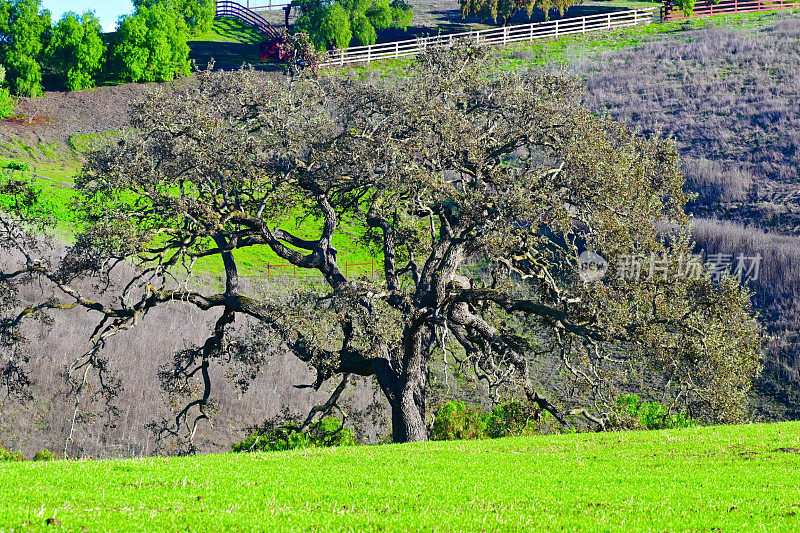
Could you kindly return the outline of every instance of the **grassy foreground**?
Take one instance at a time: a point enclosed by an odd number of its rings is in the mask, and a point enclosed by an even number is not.
[[[35,463],[7,463],[0,466],[0,528],[16,531],[42,530],[137,531],[178,530],[206,531],[305,530],[517,530],[759,530],[796,531],[800,528],[800,454],[778,448],[800,448],[800,422],[645,432],[558,435],[526,438],[329,449],[280,453],[130,460]],[[60,520],[59,526],[45,526],[48,517]]]

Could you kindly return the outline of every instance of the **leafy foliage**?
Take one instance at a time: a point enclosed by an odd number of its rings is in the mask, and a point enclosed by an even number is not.
[[[32,461],[52,461],[57,460],[57,455],[49,450],[48,449],[44,449],[39,451],[33,456]]]
[[[212,27],[214,19],[216,5],[214,0],[133,0],[134,7],[141,7],[139,6],[150,7],[159,3],[168,5],[183,16],[185,23],[192,33],[199,33],[209,31]]]
[[[118,30],[119,41],[114,52],[123,65],[123,76],[128,80],[136,82],[168,81],[177,76],[188,74],[190,69],[188,40],[189,34],[184,17],[169,4],[162,2],[156,2],[149,6],[139,5],[134,14],[123,17]]]
[[[667,429],[691,427],[696,425],[685,410],[672,414],[668,409],[658,402],[642,402],[638,395],[622,395],[618,401],[618,405],[624,409],[625,414],[638,421],[639,425],[644,428],[650,430]]]
[[[66,13],[53,28],[50,42],[45,52],[46,60],[50,67],[57,72],[65,88],[71,91],[87,88],[95,85],[96,77],[101,68],[105,53],[105,46],[101,37],[102,27],[98,18],[90,11],[81,16],[71,13]]]
[[[676,0],[675,5],[684,12],[686,17],[691,17],[693,13],[696,1],[694,0]]]
[[[331,47],[338,49],[346,49],[353,38],[363,45],[371,45],[377,41],[377,32],[392,27],[407,29],[413,18],[413,10],[401,0],[346,0],[339,2],[329,2],[321,0],[311,0],[302,4],[303,14],[298,20],[293,31],[308,33],[315,46],[321,50]]]
[[[531,435],[536,433],[537,424],[534,420],[535,414],[535,409],[515,401],[496,406],[491,411],[484,411],[480,407],[469,405],[462,401],[452,400],[444,404],[436,413],[431,435],[432,440],[461,440],[495,438],[514,436]]]
[[[21,171],[31,171],[30,166],[25,162],[13,160],[6,160],[0,159],[0,168]]]
[[[5,449],[1,444],[0,446],[0,463],[5,462],[20,462],[25,460],[25,459],[20,452],[16,452]]]
[[[556,8],[563,14],[566,8],[578,2],[574,0],[460,0],[461,6],[462,16],[474,15],[496,21],[500,18],[504,24],[511,18],[520,12],[525,11],[530,18],[534,10],[539,9],[543,10],[546,14],[551,8]]]
[[[14,111],[14,102],[6,83],[6,72],[4,67],[0,64],[0,119],[4,119],[10,117]]]
[[[6,72],[12,93],[21,96],[35,97],[42,94],[42,75],[39,61],[43,46],[43,36],[50,27],[50,12],[46,10],[40,12],[41,0],[0,0],[0,61],[6,68]]]
[[[344,427],[342,421],[334,416],[327,416],[314,422],[304,431],[296,420],[277,424],[266,423],[262,427],[257,429],[248,437],[244,440],[233,444],[231,449],[235,452],[268,451],[281,451],[316,447],[351,446],[357,443],[352,430]]]

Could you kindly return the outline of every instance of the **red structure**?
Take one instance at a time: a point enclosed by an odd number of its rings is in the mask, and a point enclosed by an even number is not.
[[[759,11],[769,11],[783,9],[793,9],[800,8],[800,1],[792,0],[775,0],[771,1],[761,0],[723,0],[715,3],[709,0],[703,0],[697,1],[691,14],[687,14],[671,0],[665,0],[661,9],[661,20],[666,21],[725,14],[730,14]]]

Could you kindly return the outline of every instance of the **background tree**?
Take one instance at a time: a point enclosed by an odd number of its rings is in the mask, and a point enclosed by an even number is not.
[[[41,10],[41,0],[0,0],[0,58],[0,62],[6,67],[9,84],[12,92],[16,95],[34,97],[42,94],[42,75],[39,61],[43,46],[43,39],[51,24],[49,10]]]
[[[50,42],[45,52],[46,62],[58,75],[65,88],[70,91],[84,89],[95,85],[97,75],[100,71],[105,53],[105,46],[101,37],[102,27],[98,18],[91,11],[80,16],[74,13],[65,13],[53,28]]]
[[[346,0],[339,2],[324,2],[320,0],[310,0],[301,6],[303,13],[295,24],[294,31],[308,33],[312,41],[318,49],[323,50],[332,47],[338,49],[346,49],[354,37],[363,45],[376,44],[377,32],[392,27],[407,29],[413,18],[413,12],[409,6],[400,0]]]
[[[166,4],[182,15],[187,26],[192,33],[199,33],[211,30],[216,12],[216,4],[214,0],[134,0],[133,3],[136,8],[141,6],[150,7],[158,3]]]
[[[174,8],[164,2],[157,2],[148,7],[144,5],[139,6],[134,13],[123,18],[118,28],[118,41],[114,53],[122,65],[124,79],[135,82],[144,81],[168,81],[177,76],[188,74],[190,69],[188,40],[189,32],[182,15],[176,12]]]
[[[14,108],[14,103],[9,90],[6,84],[6,72],[4,67],[0,64],[0,119],[8,118],[13,114]]]
[[[283,82],[252,71],[198,73],[197,82],[156,90],[135,112],[131,130],[90,156],[78,185],[83,196],[75,211],[87,214],[84,230],[64,258],[24,262],[56,296],[46,299],[41,309],[82,306],[98,315],[93,348],[76,366],[95,365],[101,345],[133,326],[153,307],[177,303],[217,313],[218,319],[206,343],[182,351],[161,377],[177,389],[196,379],[202,393],[180,410],[170,431],[192,437],[199,421],[212,416],[211,360],[251,364],[265,346],[282,346],[316,370],[315,389],[332,380],[341,381],[330,400],[307,419],[326,415],[353,375],[374,377],[391,407],[395,442],[427,440],[431,366],[444,356],[485,384],[494,397],[519,398],[538,415],[545,411],[562,424],[575,424],[579,415],[598,428],[614,427],[613,413],[620,390],[644,376],[658,384],[662,396],[705,420],[741,420],[752,378],[760,368],[760,327],[749,311],[748,294],[729,276],[715,282],[703,264],[693,277],[682,271],[693,250],[676,150],[672,142],[643,138],[608,119],[598,118],[578,105],[579,86],[570,80],[533,71],[502,72],[474,46],[460,43],[453,51],[431,50],[420,56],[409,76],[391,82],[359,77]],[[325,284],[273,292],[250,289],[240,281],[237,253],[253,247],[266,247],[290,264],[319,273]],[[366,240],[374,245],[385,274],[380,282],[343,272],[334,245],[344,219],[361,227]],[[82,277],[101,275],[106,280],[133,260],[141,269],[129,285],[91,298],[75,288]],[[190,285],[187,275],[196,260],[216,256],[223,264],[223,288]],[[582,258],[590,250],[610,260],[607,275],[587,280]],[[658,275],[626,275],[625,258],[658,258]],[[253,327],[248,339],[230,336],[237,317]],[[299,231],[294,220],[314,221],[314,230]],[[8,245],[24,255],[26,247],[8,238]]]
[[[539,9],[544,10],[546,18],[550,9],[557,8],[561,14],[569,7],[577,2],[570,0],[460,0],[461,6],[462,16],[465,17],[472,15],[497,21],[499,17],[503,24],[520,12],[525,11],[530,18],[534,10]]]

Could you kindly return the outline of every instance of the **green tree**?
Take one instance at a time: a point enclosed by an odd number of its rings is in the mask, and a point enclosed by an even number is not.
[[[9,90],[6,86],[6,79],[5,81],[6,72],[4,67],[0,64],[0,119],[4,119],[9,117],[13,114],[14,108],[14,103]]]
[[[50,11],[40,9],[42,0],[0,0],[0,62],[6,67],[9,84],[12,92],[17,95],[34,97],[42,94],[42,77],[40,60],[45,32],[50,28]]]
[[[46,62],[59,76],[65,88],[71,91],[95,86],[96,77],[100,70],[105,53],[105,46],[101,37],[102,27],[98,18],[90,11],[81,16],[74,13],[66,13],[53,28],[51,40],[45,52]]]
[[[413,10],[401,0],[346,0],[332,3],[319,0],[311,0],[303,4],[303,14],[295,24],[294,31],[308,33],[315,46],[321,50],[331,47],[338,49],[346,49],[354,37],[361,45],[371,45],[377,41],[377,32],[392,27],[407,29],[413,18]]]
[[[712,278],[712,267],[686,268],[694,253],[677,149],[673,141],[646,137],[580,107],[581,88],[576,81],[535,70],[498,72],[492,58],[476,46],[459,42],[453,50],[432,49],[419,56],[408,75],[393,80],[352,76],[275,80],[248,69],[236,73],[200,72],[193,83],[164,86],[134,110],[131,129],[90,155],[77,185],[84,229],[64,256],[55,257],[36,239],[23,239],[18,212],[34,200],[21,184],[8,184],[6,214],[0,217],[0,246],[21,259],[0,276],[0,289],[14,294],[20,278],[35,276],[43,290],[41,305],[23,307],[11,297],[0,310],[0,334],[20,332],[18,317],[68,307],[84,307],[97,317],[91,348],[73,367],[108,371],[99,349],[132,327],[150,327],[142,318],[155,307],[185,306],[216,314],[208,339],[181,351],[159,375],[170,390],[195,394],[167,429],[193,437],[198,422],[212,416],[214,378],[220,364],[257,369],[273,346],[284,348],[316,372],[313,388],[341,382],[317,415],[329,414],[352,376],[373,377],[391,407],[395,442],[427,440],[432,369],[444,353],[457,362],[465,384],[483,382],[494,393],[524,402],[519,411],[534,422],[547,411],[559,423],[610,427],[622,384],[647,377],[659,383],[662,400],[702,420],[741,420],[760,360],[761,328],[749,309],[749,295],[733,277]],[[323,283],[261,290],[239,278],[240,252],[266,248],[301,271],[315,272]],[[343,269],[337,246],[355,233],[374,246],[384,274],[378,280]],[[192,267],[201,258],[217,258],[222,283],[193,284]],[[131,263],[140,266],[129,284],[92,295],[89,279],[115,279]],[[642,258],[657,260],[657,275],[632,275],[630,262]],[[608,260],[606,271],[586,269],[588,249]],[[288,220],[305,220],[303,234]]]
[[[135,82],[168,81],[177,76],[188,74],[190,70],[188,38],[189,34],[184,18],[166,3],[158,2],[149,7],[143,5],[137,8],[134,14],[123,18],[118,28],[118,42],[114,52],[121,64],[124,78]]]
[[[216,4],[215,0],[134,0],[133,3],[136,8],[143,6],[150,7],[158,3],[164,3],[169,5],[183,16],[187,26],[192,33],[209,31],[212,27],[216,9]]]
[[[577,0],[460,0],[461,6],[462,16],[466,17],[472,15],[490,19],[496,21],[499,19],[505,24],[511,18],[520,12],[525,11],[530,18],[534,10],[539,9],[543,10],[547,14],[551,8],[558,8],[562,14],[568,7],[577,3]]]

